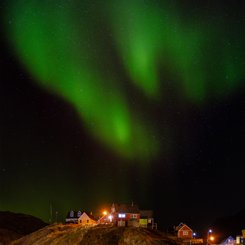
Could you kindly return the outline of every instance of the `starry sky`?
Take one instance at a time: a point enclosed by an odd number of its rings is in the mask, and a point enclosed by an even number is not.
[[[74,209],[92,210],[96,213],[113,202],[137,203],[141,209],[153,209],[158,223],[163,229],[185,221],[195,229],[204,229],[217,217],[231,215],[245,207],[245,201],[242,195],[244,170],[245,103],[244,99],[245,65],[245,1],[170,1],[146,0],[70,1],[61,0],[47,1],[30,1],[10,0],[1,2],[1,57],[0,182],[0,209],[31,214],[49,221],[50,202],[58,220],[62,221],[67,211]]]

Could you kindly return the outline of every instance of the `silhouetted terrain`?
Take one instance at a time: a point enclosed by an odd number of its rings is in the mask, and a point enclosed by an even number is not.
[[[214,221],[212,225],[213,229],[214,227],[215,236],[217,237],[217,241],[221,241],[220,242],[225,239],[229,236],[233,236],[234,238],[238,235],[241,235],[241,230],[244,229],[245,229],[245,209],[244,209],[232,216],[228,216],[219,218]]]
[[[9,242],[19,238],[30,233],[39,230],[48,224],[45,223],[41,220],[35,217],[30,215],[14,213],[5,211],[0,211],[0,245],[4,245],[9,243]]]

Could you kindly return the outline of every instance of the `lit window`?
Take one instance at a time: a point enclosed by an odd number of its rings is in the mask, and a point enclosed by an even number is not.
[[[183,235],[188,235],[188,231],[183,231]]]
[[[136,219],[137,218],[137,214],[131,214],[131,218],[135,218]]]
[[[127,216],[125,214],[119,213],[118,216],[120,218],[125,218]]]

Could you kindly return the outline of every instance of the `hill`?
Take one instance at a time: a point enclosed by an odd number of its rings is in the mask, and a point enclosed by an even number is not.
[[[217,237],[217,240],[221,242],[223,240],[229,236],[233,236],[235,239],[236,235],[241,235],[241,230],[244,229],[245,229],[245,209],[244,209],[235,214],[236,215],[223,217],[217,219],[213,222],[212,226],[215,230],[215,233]]]
[[[42,245],[54,245],[58,244],[60,245],[64,244],[69,245],[76,245],[80,244],[85,245],[162,245],[180,245],[180,243],[175,239],[155,230],[151,230],[143,228],[129,227],[119,227],[104,225],[100,225],[92,227],[86,227],[78,225],[71,225],[73,224],[66,225],[60,224],[56,224],[45,227],[33,233],[19,239],[11,243],[11,245],[31,245],[35,244]]]
[[[41,220],[33,216],[24,214],[8,212],[9,211],[0,211],[0,245],[4,245],[9,243],[9,242],[19,238],[32,232],[36,231],[41,228],[47,225],[46,223],[45,223]]]

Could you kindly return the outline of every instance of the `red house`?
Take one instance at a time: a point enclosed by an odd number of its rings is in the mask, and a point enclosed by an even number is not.
[[[112,204],[111,211],[111,215],[113,216],[114,222],[117,226],[139,226],[140,215],[140,211],[137,205],[133,204]]]
[[[111,223],[118,226],[139,226],[140,215],[140,211],[137,205],[133,204],[133,203],[129,205],[127,204],[115,204],[113,203],[111,208],[111,212],[100,219],[99,219],[98,223],[103,224],[107,223]]]
[[[175,229],[177,233],[177,237],[183,239],[192,239],[193,237],[193,231],[190,227],[183,223],[180,223]]]

